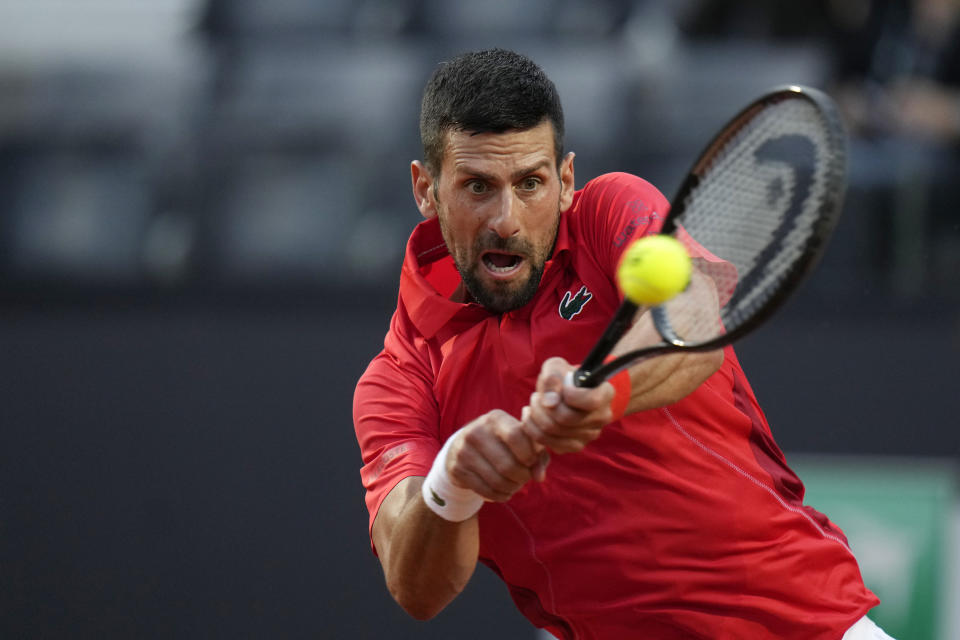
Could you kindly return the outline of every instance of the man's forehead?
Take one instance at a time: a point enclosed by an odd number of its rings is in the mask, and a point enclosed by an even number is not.
[[[530,167],[555,163],[555,150],[552,124],[547,122],[530,129],[520,130],[510,130],[500,133],[487,132],[477,133],[461,130],[450,131],[447,136],[443,164],[450,169],[457,171],[472,171],[489,166]]]

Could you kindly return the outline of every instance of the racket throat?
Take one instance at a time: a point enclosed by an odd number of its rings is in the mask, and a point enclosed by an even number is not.
[[[661,306],[657,306],[650,310],[652,320],[657,331],[663,340],[669,344],[679,347],[686,348],[691,346],[690,343],[684,340],[677,334],[670,321],[669,316],[665,308]]]
[[[590,377],[588,372],[599,368],[617,343],[632,325],[639,307],[628,300],[624,300],[601,337],[583,361],[575,377],[575,382],[585,380]]]

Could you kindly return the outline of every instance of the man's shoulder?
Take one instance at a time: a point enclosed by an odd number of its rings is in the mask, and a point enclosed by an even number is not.
[[[413,375],[429,378],[429,359],[426,340],[409,317],[401,301],[393,314],[380,351],[370,362],[367,368],[360,378],[360,382],[368,381],[372,378],[388,378],[397,381],[399,377]]]
[[[577,193],[566,220],[571,246],[582,240],[593,238],[598,247],[612,242],[615,251],[619,252],[626,240],[634,236],[636,232],[645,233],[648,228],[664,218],[670,206],[659,190],[649,182],[639,176],[622,172],[603,174],[590,180]]]
[[[577,192],[572,210],[576,216],[590,217],[598,215],[604,217],[615,211],[631,212],[639,210],[654,211],[665,214],[669,207],[667,200],[655,186],[641,177],[626,172],[614,172],[600,175],[590,180]]]

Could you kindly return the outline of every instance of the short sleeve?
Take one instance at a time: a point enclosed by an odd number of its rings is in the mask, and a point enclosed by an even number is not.
[[[403,479],[412,476],[426,476],[441,445],[438,438],[438,409],[433,397],[432,386],[414,361],[383,351],[372,361],[358,383],[355,391],[353,409],[355,430],[363,461],[361,478],[366,491],[366,502],[369,514],[368,530],[372,533],[372,527],[381,504],[390,491]]]
[[[665,197],[651,184],[640,177],[625,173],[608,173],[587,182],[580,194],[576,215],[572,222],[577,226],[577,234],[597,263],[606,273],[613,274],[623,253],[633,240],[659,231],[669,210],[669,204]]]

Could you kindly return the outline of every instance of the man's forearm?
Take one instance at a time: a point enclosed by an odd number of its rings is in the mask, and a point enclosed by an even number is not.
[[[683,352],[649,358],[634,365],[629,369],[631,384],[630,400],[627,404],[626,413],[630,413],[658,408],[677,402],[688,395],[720,368],[723,362],[723,350],[706,352]],[[696,271],[681,305],[673,308],[670,319],[679,325],[681,332],[688,330],[698,336],[701,330],[694,327],[720,325],[717,292],[712,280]],[[653,345],[661,341],[661,337],[654,326],[649,313],[644,313],[624,337],[613,352],[618,355],[637,348]]]
[[[399,483],[382,504],[374,526],[374,539],[385,575],[387,586],[394,599],[414,618],[422,620],[431,618],[438,613],[462,591],[475,570],[479,546],[479,536],[476,516],[459,523],[446,521],[427,508],[421,497],[420,490],[423,477],[410,477]]]
[[[658,408],[677,402],[691,393],[720,368],[723,362],[723,350],[702,353],[678,353],[651,358],[630,368],[631,388],[630,398],[625,413],[631,413]]]

